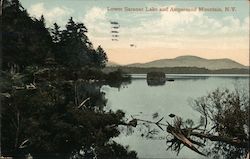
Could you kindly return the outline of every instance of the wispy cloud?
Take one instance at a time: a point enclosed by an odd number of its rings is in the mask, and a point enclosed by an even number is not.
[[[50,26],[55,22],[61,25],[65,25],[65,24],[67,20],[73,12],[73,10],[68,8],[64,6],[60,6],[49,9],[47,7],[46,9],[44,3],[37,3],[35,4],[30,6],[30,8],[28,8],[28,12],[29,12],[31,16],[33,16],[37,18],[41,17],[42,14],[45,18],[47,25]]]
[[[232,16],[227,16],[221,19],[217,19],[207,15],[203,12],[194,12],[162,12],[159,16],[152,20],[143,21],[136,26],[123,28],[123,33],[130,33],[130,37],[132,36],[136,41],[145,47],[149,46],[166,47],[200,47],[207,48],[217,46],[216,42],[220,42],[218,47],[225,47],[229,48],[236,47],[248,48],[247,39],[249,38],[248,35],[249,17],[246,17],[245,20],[241,21],[237,18]],[[235,43],[237,40],[244,43]]]
[[[248,43],[249,39],[249,17],[247,14],[243,19],[231,14],[216,16],[202,12],[197,11],[189,12],[170,12],[142,13],[108,12],[106,7],[103,6],[93,5],[89,8],[84,10],[84,12],[80,12],[64,6],[47,7],[44,3],[38,3],[31,5],[28,9],[28,11],[32,16],[39,17],[43,14],[45,16],[47,24],[50,25],[56,22],[63,27],[71,15],[76,20],[84,23],[88,30],[88,36],[95,46],[100,45],[111,52],[108,53],[115,55],[122,49],[131,51],[130,44],[133,43],[137,46],[133,54],[138,54],[139,49],[143,49],[143,53],[152,48],[156,48],[157,52],[164,54],[166,50],[172,50],[177,49],[190,50],[191,55],[193,50],[199,50],[196,52],[201,52],[210,49],[217,50],[213,52],[222,52],[223,56],[227,57],[229,53],[222,50],[241,50],[242,54],[248,55],[249,45]],[[110,20],[117,20],[122,25],[119,29],[119,41],[115,42],[111,41],[111,27]],[[153,51],[147,55],[154,55]],[[164,6],[167,7],[177,7],[174,5],[170,6]],[[234,52],[231,54],[237,56]],[[160,8],[164,8],[162,4]]]
[[[82,21],[88,29],[88,35],[91,40],[95,41],[95,43],[93,44],[99,45],[104,41],[110,40],[110,28],[109,21],[107,15],[107,10],[103,8],[97,7],[91,7],[93,8],[89,9],[87,13],[83,16],[79,18],[81,23]]]
[[[133,23],[134,20],[134,25],[125,25],[121,26],[120,30],[120,34],[122,38],[133,39],[138,42],[143,41],[143,42],[151,40],[152,44],[157,40],[164,45],[164,41],[168,42],[167,41],[175,39],[179,39],[179,43],[183,41],[183,39],[190,39],[190,41],[197,39],[204,38],[208,40],[214,38],[218,40],[220,37],[241,38],[247,38],[248,35],[249,17],[246,17],[244,21],[240,21],[238,18],[231,16],[227,16],[220,19],[215,18],[207,15],[203,12],[195,11],[197,12],[162,12],[156,15],[154,19],[152,19],[152,14],[143,14],[143,16],[133,16],[131,15],[130,19]],[[90,35],[100,36],[101,34],[103,39],[105,35],[108,36],[108,32],[110,31],[110,27],[108,21],[109,17],[105,8],[94,7],[86,13],[83,19],[90,32]],[[122,24],[128,24],[121,13],[120,17],[117,18],[120,23],[125,22]],[[151,16],[147,20],[146,16]],[[169,7],[175,7],[174,5]]]

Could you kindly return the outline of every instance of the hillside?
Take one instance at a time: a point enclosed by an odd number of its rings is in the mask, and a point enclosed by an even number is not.
[[[180,56],[173,59],[165,59],[157,60],[145,63],[136,63],[128,65],[125,66],[130,67],[149,68],[154,68],[173,67],[192,67],[205,68],[210,70],[227,69],[237,68],[240,69],[247,69],[248,67],[241,64],[237,62],[230,59],[225,59],[227,58],[221,59],[208,59],[202,58],[195,56]]]
[[[143,67],[145,68],[139,67],[125,67],[119,66],[121,67],[107,67],[102,70],[106,73],[107,73],[115,71],[118,69],[119,69],[126,73],[131,74],[146,74],[150,72],[163,72],[167,74],[249,74],[249,69],[245,69],[241,68],[242,69],[236,68],[230,69],[226,69],[210,70],[205,68],[189,67],[169,67],[159,68],[161,67],[155,68],[149,68]]]

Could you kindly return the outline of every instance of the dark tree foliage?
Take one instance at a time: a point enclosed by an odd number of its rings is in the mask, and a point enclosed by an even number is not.
[[[87,29],[84,24],[75,22],[71,16],[64,30],[60,30],[60,26],[55,23],[53,29],[47,29],[44,16],[41,15],[40,19],[32,18],[28,15],[27,11],[22,7],[18,0],[8,0],[4,1],[2,18],[3,24],[2,28],[3,42],[3,69],[19,72],[27,66],[34,65],[43,65],[46,58],[54,58],[58,64],[69,67],[74,68],[90,66],[100,68],[104,68],[107,62],[107,56],[105,51],[100,46],[95,50],[92,44],[86,35]]]
[[[85,34],[87,31],[86,27],[81,23],[78,23],[74,22],[73,18],[71,17],[68,22],[65,30],[63,30],[60,36],[60,40],[57,45],[58,45],[59,49],[57,51],[56,56],[56,60],[61,64],[70,67],[81,67],[90,65],[91,61],[90,56],[90,49],[92,49],[92,45],[88,38]],[[57,27],[55,24],[55,33],[57,33]],[[53,36],[57,37],[59,35],[57,34],[53,34]]]
[[[147,84],[150,86],[164,85],[166,81],[166,77],[164,72],[151,72],[147,73]]]
[[[2,46],[3,54],[2,58],[3,64],[3,69],[15,69],[16,71],[21,70],[25,67],[29,65],[38,65],[43,63],[46,56],[51,47],[52,42],[50,35],[48,31],[45,27],[44,21],[30,18],[26,10],[22,8],[21,4],[16,0],[11,1],[6,1],[3,5],[3,10],[2,19],[3,23],[2,30],[3,45]]]
[[[218,134],[218,136],[226,138],[228,140],[218,140],[214,144],[214,148],[210,149],[213,151],[208,151],[210,155],[215,157],[218,155],[222,155],[229,159],[240,158],[247,154],[248,150],[242,143],[249,143],[249,92],[245,89],[240,89],[238,88],[233,91],[226,89],[217,89],[206,96],[200,98],[194,101],[194,106],[196,110],[200,112],[202,116],[205,120],[204,131],[208,132],[212,134]],[[230,141],[231,138],[235,143]]]
[[[1,92],[1,111],[2,115],[1,130],[1,149],[3,155],[19,157],[30,153],[36,158],[85,158],[89,159],[94,157],[103,158],[102,156],[109,158],[136,158],[136,153],[114,142],[111,142],[111,138],[120,135],[117,127],[120,123],[124,123],[124,114],[122,111],[112,112],[114,111],[105,112],[103,108],[106,104],[105,94],[100,91],[101,84],[91,83],[90,81],[106,80],[105,74],[99,69],[104,67],[107,60],[105,51],[100,46],[96,51],[86,35],[88,29],[81,23],[75,23],[71,17],[63,31],[56,23],[50,33],[46,27],[45,20],[43,16],[39,19],[31,18],[26,11],[21,5],[18,0],[4,0],[3,15],[2,14],[3,25],[1,25],[3,36],[3,70],[1,70],[1,78],[0,82]]]
[[[106,53],[101,46],[98,46],[98,47],[95,52],[94,50],[92,55],[93,63],[97,66],[101,68],[104,68],[105,67],[107,62],[108,62],[108,59]]]
[[[125,72],[131,74],[146,74],[150,72],[163,72],[166,74],[249,74],[249,69],[239,69],[235,68],[229,69],[209,70],[205,68],[191,67],[172,67],[154,68],[150,68],[132,67],[120,66],[119,68],[123,70]],[[106,67],[104,70],[108,72],[112,71],[118,68],[114,67]]]
[[[106,113],[103,109],[106,104],[105,94],[100,91],[101,85],[88,83],[79,81],[72,82],[71,80],[65,80],[61,77],[56,79],[57,75],[52,78],[52,74],[55,74],[55,70],[50,69],[44,74],[43,70],[34,68],[30,68],[25,70],[23,74],[14,74],[2,73],[3,80],[1,80],[2,91],[1,96],[3,97],[2,104],[2,152],[4,155],[19,156],[30,153],[34,156],[48,156],[57,154],[62,155],[66,158],[77,156],[77,158],[88,158],[88,155],[103,158],[100,156],[107,156],[107,158],[136,158],[136,152],[130,152],[122,146],[114,142],[110,144],[110,138],[118,136],[120,133],[117,127],[120,123],[124,123],[124,114],[121,110],[116,112],[110,111]],[[36,83],[33,87],[30,82]]]
[[[59,41],[60,43],[61,38],[61,34],[60,27],[56,24],[58,23],[54,23],[54,27],[51,31],[51,34],[53,42],[57,44]]]
[[[71,16],[66,26],[66,29],[60,31],[60,27],[55,23],[53,28],[51,32],[53,41],[54,43],[53,51],[55,52],[57,62],[62,65],[69,67],[76,68],[88,66],[100,68],[104,68],[105,67],[108,60],[106,53],[100,46],[95,50],[92,44],[89,40],[87,36],[86,37],[87,29],[83,23],[76,23],[73,19]]]

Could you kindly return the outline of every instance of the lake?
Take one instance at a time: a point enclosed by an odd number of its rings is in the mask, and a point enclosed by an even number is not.
[[[205,75],[183,74],[180,75],[176,74],[170,74],[165,76],[175,80],[171,82],[166,81],[165,85],[157,86],[148,86],[146,79],[146,74],[132,74],[132,80],[130,84],[124,85],[120,89],[107,86],[106,85],[102,87],[102,91],[104,91],[108,100],[107,105],[107,109],[117,110],[120,109],[126,113],[128,119],[131,119],[130,114],[141,119],[145,119],[154,121],[158,120],[152,118],[152,114],[157,112],[159,115],[158,121],[162,117],[164,117],[163,122],[167,121],[171,122],[171,118],[167,116],[172,113],[185,119],[190,118],[197,122],[200,116],[198,112],[193,109],[190,103],[193,99],[203,96],[219,87],[220,88],[227,88],[232,90],[236,87],[245,88],[249,88],[249,75]],[[177,157],[175,152],[169,151],[171,150],[166,151],[167,146],[166,144],[166,140],[152,140],[141,137],[141,131],[135,131],[132,135],[128,135],[124,132],[118,137],[113,140],[124,145],[129,145],[129,150],[135,150],[138,154],[139,158],[201,158],[203,157],[184,147]],[[167,132],[163,131],[159,134],[166,136]]]

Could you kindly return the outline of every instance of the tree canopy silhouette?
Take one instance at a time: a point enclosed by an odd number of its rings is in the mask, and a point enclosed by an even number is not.
[[[51,48],[52,41],[49,33],[47,29],[45,28],[43,19],[38,20],[30,18],[27,12],[21,5],[17,0],[11,1],[4,1],[3,5],[3,9],[2,20],[3,21],[2,32],[3,45],[2,46],[3,54],[2,58],[3,64],[3,69],[12,69],[21,70],[30,65],[38,65],[43,63],[46,56],[48,52]]]
[[[119,135],[118,127],[119,123],[123,123],[125,114],[121,111],[103,111],[106,104],[105,94],[100,90],[102,83],[92,82],[107,80],[109,76],[101,72],[101,68],[105,67],[107,60],[107,56],[104,50],[100,46],[95,50],[92,44],[86,35],[87,29],[83,23],[77,23],[71,17],[66,25],[66,28],[61,30],[57,24],[54,24],[54,28],[46,28],[46,21],[43,15],[38,19],[29,16],[18,0],[5,0],[3,6],[3,13],[1,17],[4,23],[1,25],[3,36],[3,67],[1,71],[1,78],[0,82],[1,90],[1,120],[1,151],[3,155],[18,157],[22,157],[30,152],[35,158],[84,158],[88,159],[96,157],[107,158],[137,158],[136,152],[127,150],[128,148],[111,141],[110,139]]]
[[[82,67],[89,67],[104,68],[108,60],[106,53],[100,46],[95,50],[92,44],[86,35],[88,30],[83,23],[75,22],[72,17],[68,20],[64,30],[60,30],[60,26],[55,23],[53,28],[46,28],[46,22],[43,15],[38,19],[29,16],[26,10],[23,8],[18,0],[5,0],[3,6],[2,22],[4,22],[2,27],[3,39],[3,69],[5,70],[10,69],[18,71],[23,70],[26,66],[37,65],[43,65],[46,58],[54,58],[56,62],[60,65],[73,68]]]

